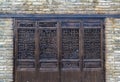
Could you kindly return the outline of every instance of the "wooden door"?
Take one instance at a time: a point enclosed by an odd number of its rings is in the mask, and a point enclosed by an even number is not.
[[[104,57],[104,33],[103,20],[97,19],[88,19],[84,20],[66,20],[58,21],[54,20],[48,21],[28,20],[16,20],[15,23],[15,30],[14,28],[15,34],[15,82],[105,82],[105,78]]]
[[[105,79],[104,75],[105,71],[104,64],[104,56],[105,58],[104,54],[105,56],[104,51],[104,40],[103,40],[104,38],[103,21],[102,21],[98,19],[99,20],[87,19],[89,20],[84,20],[82,24],[83,24],[83,40],[82,38],[83,42],[83,51],[82,55],[83,53],[82,60],[83,60],[82,63],[83,68],[82,69],[82,82],[104,82],[104,77]]]
[[[38,81],[36,82],[59,82],[59,55],[58,50],[59,52],[59,46],[58,42],[59,42],[58,30],[57,26],[58,28],[58,23],[56,22],[51,22],[47,21],[45,22],[39,21],[38,24],[38,40],[39,44],[37,45],[39,45],[38,52],[39,50],[38,59]]]
[[[81,36],[80,31],[80,22],[78,21],[64,21],[66,22],[61,22],[61,48],[60,59],[60,63],[61,67],[60,68],[61,78],[61,82],[80,82],[81,78],[80,79],[81,73],[81,67],[80,63],[81,61],[80,56],[81,58],[81,54],[80,51],[81,53],[80,43],[81,45],[80,34]]]
[[[36,60],[36,51],[37,53],[36,48],[37,50],[36,45],[36,25],[34,21],[27,21],[29,20],[24,21],[18,20],[19,21],[15,21],[15,26],[16,28],[14,29],[15,33],[15,81],[18,82],[36,82],[36,69],[37,65]]]

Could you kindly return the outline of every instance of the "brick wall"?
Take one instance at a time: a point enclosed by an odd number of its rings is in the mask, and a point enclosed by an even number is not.
[[[120,19],[108,18],[106,20],[106,55],[105,53],[106,57],[106,82],[120,82]]]
[[[106,82],[119,82],[120,80],[120,43],[119,45],[120,41],[120,19],[108,18],[106,18],[105,22],[106,30],[105,28],[106,38],[106,55],[105,53],[106,59]],[[13,56],[13,32],[12,19],[0,19],[0,82],[12,82],[13,78],[12,71],[13,73],[13,58],[12,60]]]
[[[120,0],[0,0],[0,12],[3,13],[29,13],[34,14],[32,13],[40,14],[38,13],[43,14],[51,14],[49,13],[60,14],[67,13],[71,14],[73,13],[82,14],[86,13],[87,14],[97,14],[95,13],[102,14],[106,13],[109,14],[114,14],[119,13],[120,15]]]
[[[120,19],[108,18],[105,19],[105,24],[106,30],[105,28],[106,40],[106,55],[105,53],[106,59],[105,57],[106,61],[106,82],[119,82],[120,80],[120,43],[119,45],[120,41]],[[0,19],[0,82],[12,82],[13,78],[13,32],[12,19]]]
[[[120,14],[120,0],[0,0],[0,13],[16,13],[35,14],[74,14],[72,13],[77,14]],[[105,53],[106,59],[106,82],[120,82],[120,41],[120,19],[110,18],[106,18],[105,20],[105,24],[106,30],[105,28],[106,38],[106,55]],[[13,39],[13,30],[12,19],[4,18],[0,18],[0,82],[12,82],[13,80]]]
[[[13,55],[13,32],[12,28],[13,30],[12,25],[12,19],[0,19],[0,82],[12,82],[13,78],[13,59],[12,61]]]

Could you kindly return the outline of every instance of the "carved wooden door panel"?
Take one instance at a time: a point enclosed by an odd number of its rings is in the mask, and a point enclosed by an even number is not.
[[[59,61],[58,48],[59,50],[58,41],[59,43],[58,38],[58,32],[57,28],[58,30],[57,26],[58,26],[57,22],[38,22],[38,36],[39,46],[38,50],[39,48],[38,60],[39,64],[38,69],[38,82],[59,82]]]
[[[82,82],[104,82],[104,77],[105,79],[104,75],[105,71],[104,73],[105,69],[104,71],[104,44],[105,46],[104,42],[103,37],[104,39],[103,21],[99,20],[94,20],[88,19],[90,20],[84,20],[83,23],[83,30],[84,28],[83,33],[83,54],[82,59],[83,57],[82,65],[83,63],[82,76]]]
[[[15,43],[15,79],[16,82],[59,82],[59,57],[58,53],[59,49],[58,44],[59,41],[58,36],[58,31],[57,27],[58,23],[56,22],[45,22],[25,20],[16,20],[16,24],[15,33],[16,36]]]
[[[20,20],[16,21],[15,36],[16,40],[15,38],[15,70],[16,68],[15,73],[16,74],[15,77],[16,82],[35,82],[36,80],[36,65],[37,67],[36,60],[36,43],[35,38],[36,40],[36,35],[35,22],[31,21],[20,21],[22,20],[18,21]]]
[[[70,22],[62,22],[61,25],[61,48],[60,61],[61,69],[60,67],[61,78],[61,82],[80,82],[81,79],[80,78],[81,73],[80,62],[80,54],[81,56],[80,51],[81,51],[80,46],[81,41],[80,40],[80,22],[78,21],[74,22],[76,21],[70,21],[72,22],[68,21]]]

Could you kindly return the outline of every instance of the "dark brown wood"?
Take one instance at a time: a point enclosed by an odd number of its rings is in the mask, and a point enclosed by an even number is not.
[[[79,43],[80,39],[79,41],[80,37],[79,39],[80,30],[79,32],[80,26],[80,22],[70,21],[71,22],[66,21],[68,22],[62,22],[61,27],[62,30],[61,35],[62,36],[61,39],[62,43],[61,46],[62,44],[61,48],[62,46],[61,50],[62,48],[61,59],[61,82],[80,82],[80,74],[81,76],[80,67],[80,61],[79,57],[80,59],[79,53],[80,53],[79,49],[79,45],[80,41]]]
[[[39,47],[40,53],[38,58],[40,58],[39,61],[39,73],[38,71],[39,75],[38,82],[58,82],[59,80],[59,66],[58,62],[59,60],[58,56],[59,58],[58,48],[59,50],[58,45],[59,47],[58,42],[58,26],[57,22],[44,22],[43,25],[40,21],[39,23],[41,25],[37,28],[39,28],[39,36],[40,40],[39,38],[40,42]],[[46,25],[47,24],[49,25]]]
[[[31,27],[32,26],[34,25],[31,24],[30,23],[33,23],[28,21],[30,20],[26,20],[24,21],[16,21],[17,26],[15,27],[18,27],[14,29],[16,29],[16,38],[15,42],[16,46],[15,45],[16,53],[15,51],[16,57],[15,55],[16,61],[15,59],[16,63],[16,67],[15,70],[16,68],[15,72],[16,70],[15,80],[18,82],[35,82],[36,76],[35,71],[36,67],[35,58],[35,28],[34,30],[35,26],[33,27]],[[29,24],[28,27],[27,24],[28,22]],[[25,24],[26,27],[24,27]],[[24,25],[23,24],[21,23],[24,23]],[[30,26],[30,29],[29,26],[30,24]],[[22,27],[21,25],[22,24]]]
[[[86,19],[82,20],[66,20],[62,21],[50,20],[43,21],[37,20],[15,20],[15,29],[14,27],[15,41],[14,50],[15,58],[14,56],[15,62],[15,82],[105,82],[105,36],[104,31],[103,20],[99,19]]]
[[[83,21],[81,21],[80,24],[80,37],[79,35],[80,39],[79,43],[80,41],[79,45],[80,43],[80,48],[81,50],[79,54],[80,54],[80,64],[81,68],[80,66],[81,73],[80,82],[83,82],[82,78],[83,72],[82,73],[83,69],[83,58],[84,54],[83,56],[84,52],[84,49],[83,51],[84,47],[84,43],[83,39],[84,35],[82,34],[84,34]]]
[[[18,73],[17,75],[17,69],[16,71],[17,67],[17,49],[18,51],[17,46],[18,43],[17,36],[18,38],[17,29],[16,21],[14,19],[14,27],[15,25],[14,30],[14,40],[15,38],[14,43],[14,66],[15,74],[14,72],[15,76],[14,79],[15,81],[19,81],[17,78]]]
[[[61,49],[62,51],[61,46],[61,22],[58,22],[57,25],[58,28],[57,29],[58,34],[57,32],[58,37],[57,35],[58,39],[57,37],[58,43],[58,62],[59,74],[59,81],[57,82],[61,82]]]
[[[30,71],[26,70],[24,71],[17,71],[16,74],[16,81],[14,82],[36,82],[36,76],[35,71]]]
[[[35,32],[35,61],[36,65],[35,72],[35,77],[36,81],[35,79],[36,82],[39,81],[36,79],[40,77],[38,77],[39,67],[39,62],[38,64],[39,60],[39,54],[40,50],[39,49],[39,44],[38,46],[39,42],[39,37],[38,39],[39,35],[38,30],[37,22],[34,24],[36,25]]]
[[[102,30],[101,34],[101,38],[102,48],[101,47],[102,50],[101,51],[102,55],[101,53],[102,57],[102,60],[101,58],[102,63],[103,73],[103,78],[105,82],[106,78],[105,80],[106,76],[104,75],[106,75],[106,71],[104,70],[106,70],[105,63],[105,48],[106,50],[105,45],[105,22],[103,21],[101,21],[101,28],[102,28],[101,32]]]
[[[83,23],[84,31],[83,35],[84,39],[83,37],[84,45],[84,50],[83,48],[84,52],[83,61],[82,81],[85,82],[105,82],[104,79],[104,75],[103,64],[102,60],[103,62],[103,43],[102,45],[103,40],[101,39],[103,39],[102,35],[103,37],[101,22],[101,20],[85,20]]]

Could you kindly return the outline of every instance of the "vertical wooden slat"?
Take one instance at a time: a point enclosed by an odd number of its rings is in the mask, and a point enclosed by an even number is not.
[[[16,20],[14,21],[15,25],[14,31],[15,35],[15,48],[14,46],[15,50],[14,49],[15,53],[14,51],[15,55],[14,53],[15,65],[15,81],[18,81],[19,80],[17,76],[19,74],[20,76],[20,73],[17,72],[17,57],[18,47],[17,49],[18,41],[18,31],[17,33],[18,29],[16,28],[18,28],[16,24]]]
[[[13,81],[15,81],[15,65],[16,67],[15,62],[16,64],[15,57],[15,36],[16,38],[15,34],[16,36],[15,31],[15,19],[13,19]]]
[[[15,73],[15,81],[17,81],[17,55],[18,49],[17,48],[18,42],[18,38],[17,40],[18,36],[17,31],[17,27],[15,19],[14,20],[14,27],[15,25],[14,30],[14,37],[15,35],[14,40],[14,61]]]
[[[103,23],[101,19],[101,27],[100,25],[101,29],[101,30],[100,34],[101,32],[100,36],[101,42],[100,41],[101,47],[100,45],[101,50],[100,55],[101,53],[101,63],[102,69],[104,67],[103,62],[103,58],[104,60],[103,55]]]
[[[81,22],[80,21],[79,32],[79,56],[80,62],[79,60],[80,68],[80,72],[81,70],[81,59],[82,61],[81,57],[82,53],[81,55],[82,51],[82,47],[81,49],[82,45],[81,43],[82,41],[82,37],[81,39],[82,35],[81,31],[82,33],[81,28],[82,30],[81,26]]]
[[[61,23],[59,22],[57,22],[57,37],[58,49],[58,63],[59,75],[59,82],[61,82],[61,64],[60,66],[61,62]]]
[[[106,65],[105,67],[106,58],[105,60],[106,56],[105,52],[106,50],[106,42],[105,44],[106,40],[105,34],[106,36],[105,31],[105,27],[106,29],[105,24],[105,20],[103,20],[103,27],[104,33],[103,31],[104,35],[104,46],[103,44],[104,50],[104,55],[103,53],[104,57],[104,69],[103,67],[104,71],[104,82],[105,82],[106,78]]]
[[[101,62],[102,66],[101,64],[103,70],[102,74],[103,72],[103,79],[105,82],[105,77],[106,79],[105,74],[105,50],[104,52],[105,46],[105,33],[104,24],[104,20],[101,20]]]
[[[84,38],[83,40],[84,35],[83,32],[84,34],[83,21],[81,19],[80,26],[80,44],[79,42],[80,46],[80,51],[79,49],[80,55],[80,75],[81,73],[80,81],[82,82],[82,78],[83,68],[83,59],[84,53],[83,55],[84,49],[84,41],[83,43]]]
[[[37,81],[39,69],[39,51],[40,53],[39,46],[39,39],[38,35],[39,35],[38,29],[37,22],[35,24],[36,28],[35,29],[35,72],[36,76],[35,74],[36,78],[36,82]]]

